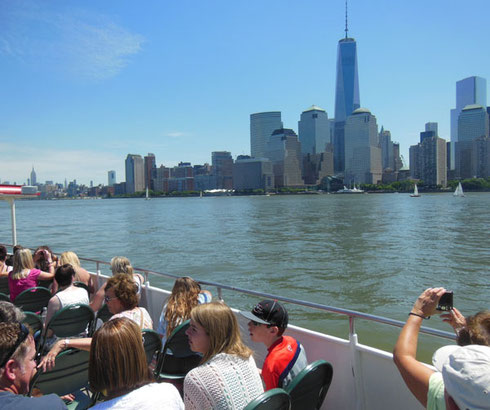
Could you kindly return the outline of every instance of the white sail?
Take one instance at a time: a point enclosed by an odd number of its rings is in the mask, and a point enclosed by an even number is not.
[[[147,186],[146,190],[146,194],[145,199],[147,200],[151,199],[149,197],[149,190]]]
[[[414,190],[413,194],[409,195],[412,197],[420,197],[420,193],[419,195],[418,190],[417,184],[414,185]]]
[[[461,183],[462,182],[460,182],[455,190],[453,194],[453,196],[458,197],[463,197],[465,196],[463,190]]]

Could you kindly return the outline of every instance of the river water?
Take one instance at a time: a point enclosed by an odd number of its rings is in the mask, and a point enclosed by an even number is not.
[[[450,193],[435,193],[412,199],[408,194],[326,195],[179,198],[90,200],[42,201],[16,201],[18,243],[31,248],[46,243],[56,252],[75,250],[79,256],[107,261],[117,254],[129,257],[134,266],[221,283],[378,315],[404,321],[416,297],[427,287],[443,286],[454,291],[454,303],[465,315],[490,308],[490,234],[490,193],[468,193],[465,198],[454,198]],[[347,338],[348,323],[345,317],[290,306],[290,322],[312,329]],[[399,329],[357,320],[356,325],[362,341],[391,351]],[[0,201],[0,243],[12,243],[8,205]],[[238,308],[250,308],[254,299],[224,291],[224,300]],[[450,331],[449,327],[435,317],[424,325]],[[443,341],[431,339],[420,349],[430,351]],[[151,277],[152,284],[170,287],[171,281]],[[94,270],[94,265],[86,264],[87,269]]]

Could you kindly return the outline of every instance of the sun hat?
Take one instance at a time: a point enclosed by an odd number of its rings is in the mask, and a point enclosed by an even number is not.
[[[240,310],[240,314],[248,319],[259,323],[268,325],[277,326],[281,328],[286,328],[288,324],[288,314],[285,308],[276,300],[263,300],[254,306],[251,312],[241,311]]]
[[[468,409],[473,410],[490,408],[490,347],[479,345],[470,345],[466,346],[445,346],[439,349],[434,353],[433,360],[434,367],[442,373],[445,388],[447,392],[453,399],[460,409]]]

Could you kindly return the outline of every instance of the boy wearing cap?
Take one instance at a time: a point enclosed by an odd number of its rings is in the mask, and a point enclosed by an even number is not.
[[[262,375],[265,385],[265,390],[269,390],[278,387],[282,388],[286,387],[295,376],[308,365],[305,351],[302,345],[295,339],[289,336],[283,336],[288,324],[288,314],[286,310],[280,303],[275,300],[264,300],[255,305],[251,312],[240,312],[240,314],[250,320],[248,324],[248,328],[252,341],[257,342],[264,343],[268,349],[268,353],[264,361],[262,371]]]

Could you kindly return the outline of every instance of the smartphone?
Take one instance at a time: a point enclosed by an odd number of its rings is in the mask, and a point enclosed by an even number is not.
[[[453,309],[453,291],[446,291],[441,297],[439,301],[439,303],[436,309],[440,311],[449,311]]]

